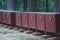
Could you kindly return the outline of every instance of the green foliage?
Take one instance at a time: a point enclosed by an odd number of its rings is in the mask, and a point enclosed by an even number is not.
[[[49,6],[49,11],[52,12],[54,11],[54,0],[50,0],[48,1],[49,5],[48,8]]]
[[[24,11],[24,9],[23,0],[17,0],[18,2],[18,11]]]
[[[2,8],[2,9],[6,9],[7,4],[6,6],[6,0],[0,0]]]
[[[46,11],[46,0],[39,0],[37,1],[38,5],[37,6],[40,12]]]
[[[46,10],[46,0],[39,0],[37,1],[38,5],[37,6],[40,12],[45,12]],[[50,12],[54,11],[54,0],[48,0],[48,12]]]
[[[17,7],[15,9],[17,9],[17,11],[26,11],[28,5],[28,3],[25,3],[28,2],[28,0],[16,0],[18,2],[14,4]],[[36,5],[31,5],[37,7],[36,11],[38,9],[39,12],[46,12],[46,0],[37,0],[37,1],[32,3],[33,4],[37,2],[37,4]],[[49,12],[53,12],[54,11],[54,0],[48,0],[48,10]],[[6,0],[0,0],[0,6],[2,6],[2,9],[6,10],[7,9],[7,4],[6,4],[7,3]],[[36,9],[33,8],[34,10]],[[25,2],[25,1],[27,1]],[[1,7],[0,8],[1,9]]]

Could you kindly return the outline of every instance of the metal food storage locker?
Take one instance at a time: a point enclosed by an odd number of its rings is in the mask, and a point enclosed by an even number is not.
[[[28,22],[27,13],[22,12],[22,27],[28,28]]]
[[[59,29],[60,31],[60,20],[59,22],[60,18],[59,19],[60,15],[60,14],[47,14],[45,15],[46,23],[46,32],[57,33],[57,34],[60,33]]]
[[[44,18],[44,14],[43,14],[39,12],[39,14],[38,12],[36,16],[37,20],[36,18],[37,22],[37,29],[43,31],[45,31],[45,25],[44,20],[45,22]]]
[[[7,24],[11,26],[15,26],[16,23],[15,18],[15,12],[7,12]]]
[[[2,12],[0,12],[0,25],[2,22]]]
[[[4,24],[8,23],[7,22],[7,18],[6,20],[7,16],[7,13],[3,11],[2,15],[3,23]]]
[[[29,28],[36,29],[35,18],[35,13],[29,13]]]
[[[16,26],[21,26],[19,27],[23,26],[21,24],[22,21],[21,20],[21,12],[17,12],[15,13],[16,15]]]

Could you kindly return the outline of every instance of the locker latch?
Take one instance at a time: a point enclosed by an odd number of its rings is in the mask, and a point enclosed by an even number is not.
[[[52,18],[49,18],[50,22],[52,22]]]
[[[42,17],[40,17],[40,22],[42,19]]]

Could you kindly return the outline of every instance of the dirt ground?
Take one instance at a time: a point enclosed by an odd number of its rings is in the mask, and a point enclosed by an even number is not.
[[[44,39],[46,38],[42,38],[39,36],[34,36],[31,34],[22,33],[18,31],[13,29],[11,30],[7,29],[9,28],[0,27],[0,40],[53,40],[53,38],[48,38]]]

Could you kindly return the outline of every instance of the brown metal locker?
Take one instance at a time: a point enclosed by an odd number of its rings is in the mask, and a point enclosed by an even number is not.
[[[11,25],[11,13],[9,12],[7,12],[7,24]]]
[[[7,19],[7,13],[5,12],[2,13],[3,17],[3,22],[5,25],[7,21],[6,17]]]
[[[3,14],[3,23],[5,23],[5,12],[3,12],[2,16]]]
[[[49,32],[56,33],[56,24],[55,21],[56,23],[55,16],[54,14],[47,14],[45,15],[46,21],[46,32]]]
[[[21,26],[21,13],[20,12],[16,12],[16,26]]]
[[[40,30],[45,31],[44,27],[45,29],[44,22],[44,14],[37,14],[36,19],[37,17],[37,29]]]
[[[0,16],[1,18],[1,23],[3,23],[3,14],[2,16],[3,12],[2,11]]]
[[[33,13],[29,13],[29,28],[36,29],[35,20],[35,14]]]
[[[28,26],[28,24],[27,13],[22,13],[22,26],[27,28]]]
[[[5,13],[5,19],[4,17],[5,21],[5,25],[7,22],[7,13],[5,11],[4,15]]]
[[[16,25],[16,17],[15,12],[11,12],[11,25],[15,27]]]
[[[1,11],[0,13],[0,24],[1,22]]]
[[[10,26],[15,26],[16,24],[15,13],[16,12],[7,12],[7,24],[12,25]]]

